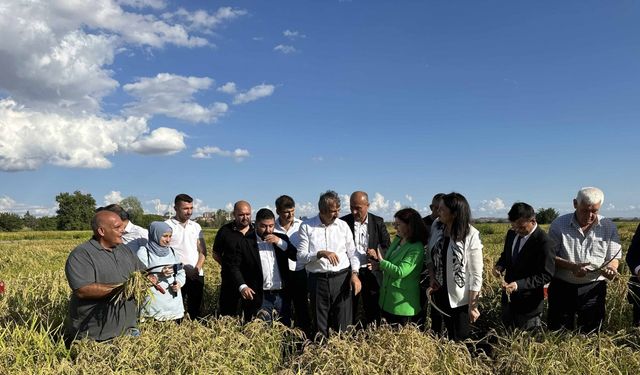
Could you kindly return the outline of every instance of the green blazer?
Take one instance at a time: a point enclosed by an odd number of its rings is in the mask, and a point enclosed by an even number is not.
[[[383,282],[380,291],[379,303],[382,309],[387,312],[395,315],[404,316],[414,316],[419,313],[421,309],[420,300],[420,290],[419,286],[420,276],[424,255],[423,245],[421,242],[409,243],[399,246],[400,238],[396,236],[386,254],[386,258],[380,262],[380,268],[383,274]]]

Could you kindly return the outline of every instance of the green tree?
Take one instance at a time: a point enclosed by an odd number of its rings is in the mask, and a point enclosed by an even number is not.
[[[22,218],[23,224],[24,226],[29,228],[32,229],[36,229],[37,223],[37,218],[29,213],[29,211],[27,211]]]
[[[37,222],[35,227],[34,229],[41,231],[53,231],[57,229],[57,217],[53,216],[42,216],[44,217],[37,218]]]
[[[549,224],[559,216],[559,212],[553,208],[540,208],[537,213],[536,216],[536,221],[541,224]]]
[[[130,196],[123,199],[119,204],[129,215],[131,221],[136,224],[141,225],[137,223],[141,220],[144,213],[141,203],[137,197],[133,196]]]
[[[90,229],[90,223],[95,211],[96,203],[91,194],[83,194],[79,191],[76,191],[72,194],[66,192],[58,194],[56,197],[59,207],[57,211],[57,227],[61,230],[83,230]]]
[[[23,226],[23,222],[19,215],[14,213],[4,212],[0,212],[0,231],[16,231],[20,230]]]
[[[140,226],[144,228],[148,228],[151,222],[156,221],[164,221],[165,219],[163,216],[154,214],[142,214],[138,220],[134,221],[135,224]]]

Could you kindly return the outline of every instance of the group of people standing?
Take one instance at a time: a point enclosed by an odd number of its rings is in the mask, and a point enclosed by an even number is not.
[[[253,223],[251,205],[245,201],[235,202],[232,221],[219,229],[214,242],[211,256],[222,267],[218,314],[225,316],[243,316],[246,321],[256,318],[296,326],[310,338],[318,334],[327,338],[330,330],[345,331],[349,326],[364,327],[384,321],[393,324],[426,323],[427,304],[431,306],[431,329],[454,340],[464,340],[470,336],[470,327],[480,316],[479,302],[483,279],[483,248],[478,230],[471,225],[471,209],[465,197],[459,193],[437,194],[430,205],[432,213],[423,219],[413,208],[403,208],[394,214],[395,237],[391,239],[382,218],[370,213],[367,192],[357,191],[350,195],[348,216],[339,217],[342,202],[336,192],[328,191],[320,195],[318,203],[319,214],[303,222],[295,217],[295,201],[285,194],[275,201],[276,215],[267,207],[257,211]],[[163,222],[152,222],[148,232],[130,222],[125,211],[115,205],[98,210],[92,222],[94,237],[71,252],[65,269],[72,291],[66,337],[89,337],[101,341],[122,334],[135,334],[137,311],[131,300],[117,303],[110,298],[133,270],[147,270],[154,297],[144,305],[141,317],[181,321],[186,310],[191,319],[200,319],[204,285],[203,266],[207,253],[201,226],[191,219],[194,199],[183,193],[175,197],[175,216]],[[586,332],[598,330],[604,320],[606,281],[616,277],[621,246],[615,224],[598,214],[605,196],[599,188],[582,188],[574,200],[575,212],[556,218],[547,234],[536,224],[534,207],[522,202],[515,203],[508,214],[511,227],[506,236],[503,251],[491,272],[502,280],[502,318],[505,325],[513,328],[530,329],[542,326],[544,287],[548,284],[548,325],[550,329],[577,328]],[[635,276],[640,270],[640,234],[636,233],[633,242],[638,249],[630,250],[627,257]],[[640,320],[640,308],[636,308],[634,318]]]

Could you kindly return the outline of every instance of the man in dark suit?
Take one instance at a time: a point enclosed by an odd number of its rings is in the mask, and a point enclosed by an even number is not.
[[[543,310],[544,287],[551,279],[555,271],[555,255],[551,239],[537,224],[533,207],[525,203],[519,202],[513,205],[508,214],[512,229],[507,232],[503,251],[493,270],[494,276],[499,277],[505,270],[502,298],[502,321],[509,328],[530,329],[541,326],[541,318]]]
[[[636,327],[640,327],[640,224],[636,230],[626,256],[626,261],[632,276],[630,277],[629,284],[628,300],[632,304],[633,310],[633,325]]]
[[[380,319],[380,309],[378,304],[380,284],[382,280],[382,276],[380,270],[370,270],[370,262],[367,256],[368,249],[388,249],[390,245],[390,237],[383,219],[368,212],[369,204],[367,192],[357,191],[350,196],[350,209],[351,213],[341,218],[348,224],[353,234],[357,255],[360,260],[360,267],[359,276],[362,286],[361,293],[353,297],[353,323],[360,327],[364,327],[372,323],[378,323]],[[360,296],[362,296],[364,319],[358,317]]]
[[[288,259],[296,260],[296,249],[285,234],[274,233],[275,217],[271,210],[264,208],[257,212],[256,217],[255,230],[239,242],[230,262],[230,269],[231,277],[242,298],[241,303],[246,322],[257,316],[262,319],[268,321],[279,319],[286,325],[290,325],[290,306],[285,305],[291,300],[285,295],[289,292],[290,284],[290,275],[288,265]]]

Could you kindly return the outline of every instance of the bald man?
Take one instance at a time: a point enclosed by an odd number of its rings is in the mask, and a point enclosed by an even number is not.
[[[390,245],[390,237],[382,218],[368,212],[369,202],[367,192],[357,191],[350,196],[350,213],[342,218],[349,226],[353,234],[357,255],[360,261],[359,277],[362,285],[361,294],[353,296],[353,323],[360,327],[364,327],[372,323],[378,323],[380,319],[380,311],[378,302],[380,285],[382,276],[379,270],[372,271],[368,266],[370,262],[366,254],[369,249],[376,249],[380,248],[386,250]],[[364,317],[359,314],[359,305],[361,299]]]
[[[234,204],[233,217],[234,215],[234,221],[230,223],[223,225],[217,233],[213,246],[213,254],[214,258],[221,266],[221,284],[219,298],[219,314],[223,316],[239,316],[240,312],[240,305],[241,297],[240,292],[235,285],[231,270],[231,264],[234,257],[233,255],[242,240],[255,235],[255,231],[251,221],[251,207],[249,203],[245,201],[239,201]]]
[[[65,323],[65,342],[69,345],[75,339],[88,338],[98,341],[105,341],[122,334],[139,335],[136,327],[137,307],[134,300],[115,303],[112,300],[116,288],[124,282],[133,271],[144,269],[144,265],[139,260],[122,242],[122,235],[125,226],[118,215],[109,211],[99,211],[93,218],[91,224],[93,232],[92,239],[77,246],[69,255],[66,262],[65,273],[72,293],[69,305],[69,316]]]

